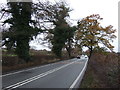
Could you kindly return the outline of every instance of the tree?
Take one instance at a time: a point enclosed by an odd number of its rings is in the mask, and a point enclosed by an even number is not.
[[[101,16],[98,14],[94,14],[89,16],[88,16],[85,18],[84,18],[78,22],[78,29],[76,33],[76,40],[79,40],[79,45],[82,47],[88,47],[88,48],[90,52],[89,58],[91,57],[93,50],[95,47],[99,47],[101,45],[99,45],[100,43],[104,45],[106,48],[111,50],[112,52],[114,47],[115,46],[112,46],[110,42],[113,41],[114,37],[115,39],[116,37],[114,34],[116,30],[114,30],[112,25],[106,26],[108,27],[103,27],[101,26],[99,21],[103,19],[99,17]]]
[[[107,52],[107,49],[104,47],[95,47],[94,50],[94,52]]]
[[[62,53],[61,54],[62,51],[62,49],[65,45],[68,52],[69,57],[71,57],[71,48],[72,38],[74,35],[74,30],[75,32],[74,27],[70,27],[65,18],[68,17],[69,17],[69,13],[71,10],[70,9],[66,7],[64,3],[60,3],[59,7],[58,5],[58,10],[54,13],[56,13],[55,19],[57,20],[53,22],[55,26],[55,28],[53,32],[53,36],[52,43],[53,46],[52,51],[59,57],[61,57]],[[65,44],[66,42],[66,46]]]
[[[73,46],[74,40],[74,36],[76,29],[76,27],[74,25],[73,27],[69,27],[67,34],[67,40],[65,44],[65,47],[68,53],[69,57],[70,59],[71,57],[71,55],[72,49],[74,45]]]
[[[3,41],[4,41],[3,45],[7,46],[7,48],[11,49],[13,47],[15,48],[15,52],[18,56],[19,57],[23,59],[27,62],[30,60],[29,49],[30,48],[29,45],[29,41],[32,40],[32,37],[37,34],[37,33],[41,31],[41,29],[39,29],[33,25],[35,24],[34,20],[31,19],[32,13],[33,12],[32,9],[32,2],[9,2],[8,0],[7,6],[9,7],[1,10],[4,12],[10,13],[8,14],[12,16],[11,17],[7,19],[2,23],[7,24],[11,25],[9,26],[11,27],[7,30],[3,31]]]
[[[49,23],[49,24],[51,23],[53,27],[48,29],[46,33],[47,33],[47,38],[46,36],[45,40],[49,39],[48,40],[52,45],[52,50],[56,55],[57,56],[61,58],[62,54],[62,49],[65,45],[65,42],[69,41],[70,42],[71,40],[71,34],[69,33],[73,33],[73,31],[71,27],[70,29],[70,25],[67,23],[66,18],[69,17],[69,13],[71,10],[70,8],[66,6],[65,2],[58,2],[57,4],[57,2],[54,4],[49,3],[51,2],[43,2],[45,3],[39,2],[40,3],[36,4],[36,8],[38,8],[38,12],[42,11],[42,15],[41,13],[37,13],[39,18],[39,16],[41,16],[43,21],[42,22],[46,23],[44,24]],[[68,47],[69,51],[70,53],[70,50]],[[49,26],[51,26],[50,24]],[[68,39],[69,37],[69,40]],[[69,45],[70,47],[70,44]]]

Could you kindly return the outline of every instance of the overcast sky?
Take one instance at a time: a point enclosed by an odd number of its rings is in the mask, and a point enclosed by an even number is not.
[[[70,7],[74,9],[71,13],[70,15],[72,19],[77,19],[75,20],[83,18],[92,14],[100,14],[100,15],[103,19],[101,22],[102,26],[104,26],[113,25],[114,29],[116,29],[118,31],[118,7],[118,3],[120,0],[67,0],[67,1],[70,5]],[[117,51],[118,51],[118,41],[118,37],[117,38],[115,41],[114,39],[113,45],[115,46],[114,50]],[[118,34],[118,32],[117,32],[116,31],[116,36],[118,36]]]
[[[75,25],[76,25],[77,21],[75,21],[83,18],[90,15],[95,14],[100,14],[100,16],[104,19],[101,21],[101,25],[104,26],[113,25],[114,29],[116,29],[118,31],[118,5],[119,0],[66,0],[69,5],[73,10],[70,14],[70,19],[76,20],[72,23]],[[113,45],[115,46],[114,51],[118,51],[118,37],[115,41],[114,39]],[[49,0],[52,2],[58,1],[60,0]],[[118,32],[117,32],[116,31],[116,36],[118,36]]]
[[[69,5],[73,10],[70,14],[70,19],[77,20],[81,19],[87,16],[94,14],[100,14],[100,16],[104,19],[101,22],[102,26],[104,26],[113,25],[114,29],[118,30],[118,3],[120,0],[66,0]],[[113,44],[115,47],[115,51],[118,51],[118,39],[117,39],[115,40],[114,40]],[[37,49],[42,49],[47,47],[40,46],[35,44],[34,42],[34,45],[32,41],[30,45],[37,46]],[[60,0],[50,0],[49,1],[53,2],[57,1],[56,2]],[[6,0],[0,0],[2,2],[6,2]],[[78,21],[74,21],[73,24],[76,25],[76,22]],[[115,34],[118,36],[118,33]]]

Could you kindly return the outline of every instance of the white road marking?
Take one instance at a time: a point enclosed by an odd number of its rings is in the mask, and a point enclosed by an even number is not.
[[[4,75],[0,75],[0,77],[2,77],[15,74],[20,73],[26,71],[34,70],[35,69],[44,67],[52,65],[57,64],[61,62],[65,62],[66,61],[62,61],[58,62],[45,65],[32,68],[28,69],[15,72],[6,74]],[[73,60],[75,59],[71,60],[71,61],[75,61]]]
[[[66,67],[69,65],[73,64],[74,63],[78,61],[74,61],[74,62],[69,63],[57,68],[50,70],[46,72],[33,77],[27,79],[23,81],[17,83],[4,88],[2,89],[12,90],[10,89],[16,88],[28,83],[43,77],[54,72]]]
[[[20,73],[26,71],[33,70],[39,68],[45,67],[51,65],[49,64],[41,66],[28,69],[15,72],[6,74],[4,75],[0,75],[0,77],[2,77],[15,74]]]
[[[69,89],[70,90],[75,87],[76,84],[83,73],[87,65],[88,59],[87,60],[82,70],[78,76],[72,84]]]

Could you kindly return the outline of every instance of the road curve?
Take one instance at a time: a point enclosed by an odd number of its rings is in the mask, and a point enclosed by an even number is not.
[[[2,78],[2,86],[3,90],[12,90],[14,88],[70,88],[68,89],[74,88],[78,88],[80,81],[81,81],[84,74],[85,70],[87,66],[87,62],[88,60],[84,58],[83,59],[79,59],[75,58],[73,59],[68,60],[64,61],[61,61],[56,63],[45,65],[38,67],[28,69],[11,73],[3,75]]]

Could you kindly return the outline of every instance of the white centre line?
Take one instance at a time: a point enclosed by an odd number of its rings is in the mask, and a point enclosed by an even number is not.
[[[6,74],[4,75],[0,75],[0,77],[2,77],[15,74],[20,73],[26,71],[28,71],[40,68],[45,67],[52,65],[57,64],[61,62],[65,62],[66,61],[62,61],[54,63],[53,63],[41,66],[35,67],[28,69],[15,72]],[[72,61],[75,59],[71,60]]]
[[[10,90],[11,90],[11,89],[19,87],[23,85],[31,82],[38,79],[43,77],[54,72],[66,67],[69,65],[73,64],[74,63],[78,61],[74,61],[74,62],[69,63],[57,68],[50,70],[46,72],[33,77],[27,79],[23,81],[17,83],[4,88],[3,89],[7,90],[5,89]]]
[[[49,64],[41,66],[28,69],[15,72],[6,74],[5,75],[1,75],[0,77],[2,77],[15,74],[20,73],[26,71],[34,70],[35,69],[45,67],[51,65]]]

